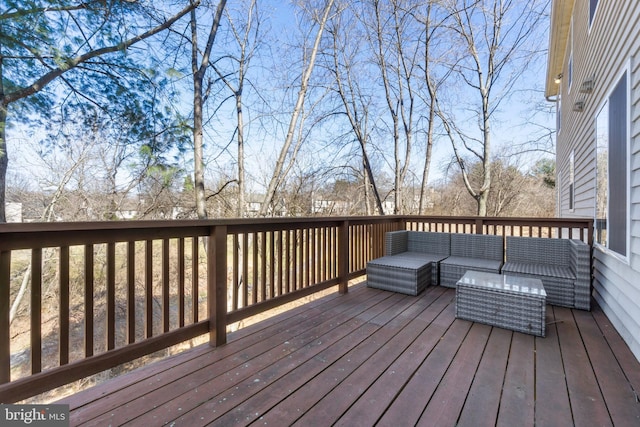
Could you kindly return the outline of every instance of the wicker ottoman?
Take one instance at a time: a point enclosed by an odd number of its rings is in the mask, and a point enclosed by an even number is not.
[[[546,293],[540,279],[513,276],[469,270],[464,275],[457,283],[456,296],[456,317],[467,320],[543,337],[545,337]]]
[[[432,261],[421,254],[408,253],[391,256],[387,256],[367,262],[367,286],[373,288],[402,293],[412,295],[416,295],[423,291],[431,283],[432,269]]]

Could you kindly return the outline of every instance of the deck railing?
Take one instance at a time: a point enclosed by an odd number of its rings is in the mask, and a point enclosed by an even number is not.
[[[305,296],[336,286],[340,293],[348,292],[348,281],[366,274],[366,262],[383,255],[385,232],[401,229],[510,235],[525,235],[555,238],[576,238],[592,243],[593,221],[586,219],[563,219],[389,216],[384,217],[314,218],[293,218],[237,220],[0,224],[0,403],[11,403],[111,368],[168,347],[208,334],[211,345],[225,344],[228,325]],[[15,300],[23,301],[16,308]]]

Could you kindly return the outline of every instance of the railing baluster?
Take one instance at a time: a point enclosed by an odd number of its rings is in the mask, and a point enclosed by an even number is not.
[[[284,286],[283,273],[283,232],[280,230],[277,231],[277,257],[276,257],[278,272],[278,296],[282,295]]]
[[[331,231],[332,233],[332,255],[333,273],[332,277],[337,278],[339,277],[339,256],[340,256],[338,247],[339,243],[339,235],[340,227],[332,227]],[[348,254],[345,254],[345,258],[346,256],[348,260]]]
[[[177,257],[178,271],[178,327],[183,327],[185,324],[185,240],[183,236],[178,239]]]
[[[271,231],[267,233],[269,241],[269,249],[270,251],[268,255],[266,255],[269,259],[269,297],[272,298],[275,296],[275,267],[276,263],[275,256],[276,258],[275,249],[275,232]]]
[[[260,260],[260,264],[261,272],[260,270],[261,284],[261,301],[267,300],[267,261],[267,233],[263,231],[260,235],[260,253],[261,251]]]
[[[292,242],[291,250],[292,252],[292,259],[291,263],[292,267],[291,272],[291,276],[292,284],[290,288],[290,292],[299,289],[300,277],[298,273],[298,260],[299,262],[298,253],[300,247],[299,234],[299,230],[291,230]]]
[[[250,281],[248,269],[249,253],[248,233],[246,231],[242,236],[242,307],[248,307],[249,285],[249,281]]]
[[[258,238],[258,233],[254,232],[251,236],[252,260],[252,304],[256,304],[257,303],[260,291],[260,287],[258,281],[259,276],[258,275],[259,271],[258,260],[258,250],[259,245]]]
[[[111,242],[107,244],[107,315],[106,317],[107,321],[106,344],[107,351],[115,348],[115,327],[116,329],[115,307],[115,243]]]
[[[310,248],[310,280],[312,284],[317,283],[317,271],[316,271],[318,263],[317,262],[318,255],[319,253],[317,249],[317,239],[316,241],[317,233],[317,228],[314,227],[310,229],[310,237],[311,237],[309,246]]]
[[[299,230],[300,238],[300,247],[299,251],[300,257],[299,262],[300,280],[300,284],[299,289],[307,288],[310,284],[310,260],[311,254],[309,245],[310,241],[310,229],[306,227]]]
[[[163,332],[168,332],[170,328],[170,255],[170,240],[165,238],[162,242],[162,318]]]
[[[200,293],[198,289],[200,285],[200,267],[199,269],[200,261],[199,240],[198,236],[193,236],[191,239],[191,317],[194,323],[198,323],[200,310]]]
[[[291,290],[290,278],[291,276],[291,267],[290,263],[291,257],[291,230],[287,230],[283,233],[286,237],[286,241],[284,242],[285,246],[285,257],[282,263],[286,263],[286,267],[285,288],[284,286],[285,293],[289,293]]]
[[[60,366],[65,365],[69,363],[69,323],[70,319],[69,304],[69,246],[60,246],[59,263],[59,360]]]
[[[329,262],[328,261],[329,257],[327,241],[328,227],[324,226],[322,229],[322,233],[321,237],[322,243],[322,253],[321,258],[322,256],[321,273],[321,280],[326,281],[329,275],[328,272],[328,266]]]
[[[136,339],[136,329],[135,325],[136,319],[135,315],[136,307],[135,280],[135,270],[136,266],[135,261],[135,242],[130,240],[127,244],[127,343],[134,343]]]
[[[192,236],[192,288],[191,292],[192,302],[192,319],[193,323],[198,323],[199,319],[199,238],[196,236]]]
[[[11,251],[0,251],[0,384],[9,382],[10,380],[10,290],[10,279]]]
[[[342,295],[348,292],[348,279],[349,257],[349,222],[345,220],[342,223],[339,228],[339,233],[337,241],[338,246],[337,250],[338,262],[338,272],[337,276],[339,279],[339,291]]]
[[[91,357],[94,353],[94,246],[88,243],[85,247],[85,262],[84,273],[85,279],[84,300],[85,314],[84,329],[84,336],[85,357]]]
[[[298,289],[301,289],[307,286],[307,250],[307,228],[298,231],[299,241],[299,272],[300,270],[299,277],[300,277]]]
[[[239,287],[240,283],[239,270],[238,263],[239,265],[239,253],[240,249],[239,246],[238,235],[234,234],[232,238],[233,249],[233,263],[232,261],[233,278],[232,287],[233,285],[232,296],[232,310],[237,310],[239,306]]]
[[[359,228],[357,224],[353,226],[349,227],[348,231],[349,235],[347,236],[348,240],[349,255],[348,259],[349,261],[347,265],[347,271],[349,271],[356,268],[358,257],[358,252],[357,248],[359,235]]]
[[[145,337],[149,338],[153,336],[153,240],[146,240],[145,245]]]
[[[32,373],[39,373],[42,369],[42,248],[33,248],[31,258],[31,348],[31,365]]]

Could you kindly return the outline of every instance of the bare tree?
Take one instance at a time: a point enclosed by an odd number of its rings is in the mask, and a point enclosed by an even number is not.
[[[250,63],[258,48],[260,20],[257,7],[257,0],[250,0],[248,6],[243,4],[242,9],[247,15],[244,21],[236,21],[227,10],[226,16],[231,30],[232,38],[238,47],[238,55],[230,54],[226,58],[231,61],[235,71],[227,72],[223,71],[217,63],[212,65],[219,77],[234,95],[237,123],[236,131],[237,147],[237,179],[238,189],[236,215],[244,218],[246,207],[245,199],[246,191],[245,164],[245,122],[243,110],[243,95]]]
[[[452,39],[459,43],[459,55],[452,67],[460,81],[467,89],[460,98],[476,99],[470,103],[459,101],[459,105],[473,112],[473,118],[454,117],[450,110],[446,112],[438,105],[438,114],[443,122],[454,151],[455,158],[460,168],[465,186],[477,203],[477,214],[483,216],[487,215],[487,206],[492,180],[491,172],[492,150],[492,124],[501,104],[536,53],[535,31],[543,17],[542,11],[548,0],[524,2],[512,0],[461,0],[446,5],[453,21],[449,27]],[[476,185],[470,181],[469,156],[472,162],[480,162],[482,169],[482,179]],[[477,122],[477,130],[469,128],[467,120]]]
[[[206,100],[204,82],[205,76],[210,63],[211,53],[227,0],[220,0],[217,7],[210,26],[206,43],[201,53],[198,41],[198,22],[196,10],[191,10],[191,64],[193,76],[193,133],[194,155],[194,179],[197,216],[201,219],[207,219],[204,171],[203,111],[203,107]]]
[[[394,176],[394,214],[402,214],[404,209],[403,190],[404,182],[410,163],[415,128],[416,96],[415,69],[417,65],[417,55],[418,43],[415,43],[415,35],[410,12],[413,5],[403,0],[392,0],[385,2],[378,0],[372,0],[374,26],[372,40],[372,48],[376,63],[380,71],[388,112],[391,118],[391,131],[393,142],[394,160],[393,164]]]
[[[420,8],[412,14],[422,27],[422,34],[420,38],[423,48],[422,65],[418,68],[422,71],[425,84],[424,89],[418,92],[426,107],[426,118],[427,122],[426,133],[426,142],[424,162],[422,173],[418,209],[418,213],[424,213],[427,202],[427,191],[434,145],[434,140],[436,128],[437,98],[440,93],[440,89],[447,79],[453,68],[444,66],[441,59],[449,55],[450,49],[444,41],[446,37],[442,32],[449,17],[446,12],[436,5],[434,0],[429,0],[425,6],[424,13]],[[441,70],[440,76],[435,70]]]
[[[335,19],[333,24],[328,31],[332,37],[332,54],[333,62],[328,66],[334,77],[336,91],[342,108],[342,112],[347,118],[351,130],[359,145],[364,173],[364,189],[367,214],[371,214],[368,201],[370,190],[373,194],[376,208],[379,214],[384,215],[384,210],[367,149],[367,145],[370,139],[371,121],[370,117],[371,97],[364,92],[363,86],[366,80],[362,78],[363,69],[367,66],[358,60],[358,54],[362,40],[352,33],[345,22],[349,17],[343,19]]]
[[[275,194],[280,183],[284,180],[286,173],[284,166],[296,133],[299,118],[302,113],[311,75],[313,71],[320,44],[324,30],[334,4],[334,0],[327,0],[321,17],[318,22],[318,28],[313,46],[311,50],[306,68],[303,73],[297,97],[296,103],[292,112],[284,143],[281,149],[261,207],[259,213],[260,217],[267,215]],[[292,158],[289,163],[292,164],[293,160]]]

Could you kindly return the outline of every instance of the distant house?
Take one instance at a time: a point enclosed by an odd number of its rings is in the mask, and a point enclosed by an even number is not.
[[[556,160],[558,199],[558,214],[563,217],[589,217],[595,219],[594,252],[594,297],[636,356],[640,360],[640,3],[636,0],[554,0],[552,5],[548,67],[546,77],[546,96],[557,103],[557,141]]]

